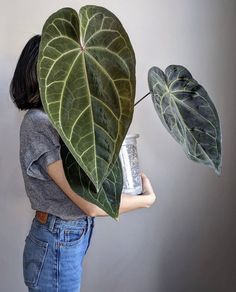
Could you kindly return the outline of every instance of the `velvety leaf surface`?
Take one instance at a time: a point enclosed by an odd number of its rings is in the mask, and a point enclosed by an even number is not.
[[[132,119],[135,93],[135,56],[129,38],[122,25],[115,15],[104,8],[96,6],[85,6],[80,9],[79,15],[72,8],[63,8],[51,15],[46,22],[43,29],[39,53],[38,68],[38,77],[41,97],[44,109],[71,153],[94,185],[98,192],[118,156],[121,145],[127,132]]]
[[[109,215],[114,219],[118,220],[119,213],[120,199],[123,185],[123,181],[122,168],[119,157],[117,159],[108,176],[104,181],[98,193],[88,177],[79,165],[62,140],[60,140],[61,148],[61,155],[63,163],[65,174],[70,185],[72,189],[82,197],[101,208]]]
[[[192,160],[197,162],[202,163],[214,168],[218,176],[221,171],[221,144],[222,142],[219,118],[215,107],[205,89],[194,79],[189,71],[185,67],[178,65],[171,65],[166,68],[165,73],[160,69],[156,67],[152,67],[149,71],[148,76],[149,87],[152,95],[152,99],[156,110],[163,124],[177,142],[181,144],[183,149],[188,157]]]

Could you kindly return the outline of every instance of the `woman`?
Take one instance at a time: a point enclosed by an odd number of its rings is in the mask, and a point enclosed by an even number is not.
[[[58,291],[79,292],[80,288],[83,258],[88,249],[94,225],[94,217],[99,216],[108,216],[104,210],[82,198],[72,190],[65,176],[60,153],[59,135],[52,125],[43,109],[39,93],[36,68],[40,39],[40,35],[36,35],[29,40],[25,46],[18,61],[10,87],[10,93],[13,101],[19,110],[28,110],[23,118],[20,129],[20,160],[26,192],[32,207],[36,212],[32,222],[30,230],[26,238],[23,256],[23,265],[24,281],[30,291],[41,291],[45,292]],[[142,178],[144,193],[139,196],[134,196],[125,194],[121,195],[119,214],[131,211],[140,208],[150,207],[155,202],[155,196],[149,179],[142,173]]]

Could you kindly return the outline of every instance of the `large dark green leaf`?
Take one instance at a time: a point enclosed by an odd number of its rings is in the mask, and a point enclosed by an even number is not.
[[[108,176],[104,181],[98,193],[88,177],[79,165],[66,146],[62,140],[60,140],[61,148],[61,155],[63,163],[63,167],[65,172],[66,177],[72,189],[78,194],[82,197],[101,208],[110,216],[118,221],[120,201],[121,194],[123,185],[123,181],[122,168],[119,157],[117,159]]]
[[[177,142],[181,144],[186,154],[190,159],[207,165],[214,168],[218,176],[221,171],[221,135],[220,124],[217,112],[213,103],[204,88],[195,80],[187,69],[179,65],[171,65],[166,68],[165,73],[160,69],[156,67],[152,67],[149,71],[148,78],[149,86],[155,108],[163,124]]]
[[[122,25],[115,15],[104,8],[96,6],[85,6],[80,9],[79,15],[72,8],[63,8],[51,15],[46,22],[43,28],[38,61],[38,77],[41,97],[44,109],[52,123],[76,160],[95,186],[97,192],[109,173],[118,156],[120,148],[131,122],[133,114],[133,106],[135,94],[135,56],[129,38]]]

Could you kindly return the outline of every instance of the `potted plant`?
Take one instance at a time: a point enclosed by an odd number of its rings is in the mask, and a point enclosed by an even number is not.
[[[41,98],[44,109],[60,136],[62,160],[67,178],[73,190],[86,199],[100,207],[112,217],[117,220],[121,193],[123,184],[122,167],[118,156],[133,117],[136,82],[135,75],[135,54],[129,38],[121,23],[115,15],[103,7],[89,5],[81,8],[78,14],[73,8],[63,8],[52,14],[45,23],[42,32],[38,63],[38,78]],[[188,157],[193,160],[213,167],[219,175],[221,166],[221,136],[219,120],[216,110],[207,93],[183,66],[171,65],[164,72],[155,66],[149,70],[148,79],[150,91],[155,108],[163,124],[171,134],[182,146]]]

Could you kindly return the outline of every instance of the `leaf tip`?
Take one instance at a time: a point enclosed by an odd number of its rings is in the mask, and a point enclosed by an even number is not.
[[[213,165],[214,170],[218,177],[221,176],[222,168],[222,156],[220,156],[219,160],[216,161],[218,162],[214,162]]]
[[[221,166],[217,167],[219,168],[215,168],[215,172],[219,178],[221,176],[221,172],[222,172]]]

